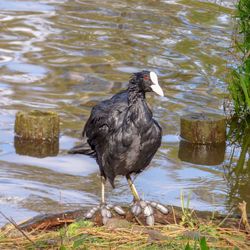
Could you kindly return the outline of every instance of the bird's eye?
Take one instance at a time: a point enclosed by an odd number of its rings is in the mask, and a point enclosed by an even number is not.
[[[147,75],[146,75],[142,78],[147,81],[148,79],[149,81],[149,76]]]

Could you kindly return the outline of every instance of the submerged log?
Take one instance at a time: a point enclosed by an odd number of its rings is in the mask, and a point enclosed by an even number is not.
[[[209,165],[209,166],[222,164],[221,163],[224,161],[225,155],[226,146],[225,142],[221,143],[211,144],[197,144],[191,143],[187,141],[181,140],[179,144],[179,147],[178,158],[183,161],[201,165]]]
[[[180,134],[182,138],[192,143],[204,144],[215,143],[220,143],[225,142],[226,138],[226,118],[222,115],[206,113],[192,113],[181,117],[181,130]]]
[[[59,138],[59,117],[57,113],[49,111],[42,111],[34,110],[29,112],[25,112],[19,111],[16,115],[15,128],[15,132],[17,136],[23,139],[30,140],[47,141],[51,141],[55,140]]]

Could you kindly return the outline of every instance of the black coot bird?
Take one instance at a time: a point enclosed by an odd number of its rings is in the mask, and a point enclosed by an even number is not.
[[[164,96],[163,92],[159,84],[156,73],[148,71],[143,71],[133,74],[129,82],[127,90],[121,92],[113,96],[111,99],[105,100],[93,107],[91,114],[82,132],[83,140],[82,144],[73,148],[68,152],[75,154],[77,153],[91,155],[95,157],[100,169],[102,186],[102,196],[101,205],[93,208],[86,214],[86,218],[91,218],[97,210],[100,210],[102,215],[104,224],[111,215],[111,208],[121,215],[125,212],[118,206],[106,205],[104,195],[104,186],[107,178],[114,188],[114,180],[117,175],[122,175],[126,177],[134,199],[131,209],[132,213],[136,216],[143,213],[146,218],[147,225],[154,225],[153,207],[163,213],[167,213],[168,209],[158,203],[141,200],[131,178],[131,175],[140,173],[148,166],[154,155],[161,144],[162,130],[159,124],[153,118],[152,113],[147,104],[145,96],[146,92],[154,92],[160,96]]]

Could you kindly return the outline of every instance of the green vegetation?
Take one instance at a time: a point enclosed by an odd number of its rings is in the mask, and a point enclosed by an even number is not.
[[[232,152],[230,154],[230,160],[225,167],[230,185],[234,191],[239,190],[239,187],[247,185],[249,175],[250,171],[249,166],[249,156],[250,138],[249,134],[250,130],[250,0],[239,0],[236,6],[236,18],[237,22],[234,37],[234,46],[237,58],[236,61],[240,64],[232,70],[231,80],[229,84],[229,91],[233,100],[234,106],[234,110],[232,118],[230,121],[229,130],[227,137],[231,145]],[[238,148],[241,148],[240,157],[236,157]],[[235,164],[235,158],[239,158],[237,164]]]
[[[234,151],[238,148],[240,148],[240,156],[236,158],[238,158],[238,160],[236,165],[237,169],[237,172],[241,173],[241,171],[243,175],[245,161],[246,161],[248,153],[248,149],[250,146],[250,116],[248,116],[243,119],[239,119],[236,117],[232,118],[230,124],[228,134],[228,138],[232,151],[230,155],[230,158],[229,165],[233,165],[234,163],[233,158],[234,160]]]
[[[237,23],[234,38],[234,46],[236,50],[237,55],[241,57],[236,59],[241,64],[236,68],[232,71],[232,77],[231,81],[229,85],[229,90],[234,103],[234,111],[238,117],[245,117],[250,115],[250,0],[239,0],[236,6],[237,8],[237,12],[236,17]]]
[[[248,116],[243,119],[239,119],[238,117],[233,117],[230,122],[228,133],[228,140],[230,147],[228,161],[225,162],[224,167],[224,177],[226,178],[228,185],[230,191],[228,195],[229,201],[228,199],[229,204],[233,204],[237,203],[242,200],[244,200],[249,204],[248,192],[243,191],[245,190],[249,190],[250,170],[250,150],[250,116]]]

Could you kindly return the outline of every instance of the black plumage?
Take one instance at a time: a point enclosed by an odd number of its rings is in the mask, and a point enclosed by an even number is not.
[[[152,113],[146,101],[145,93],[154,91],[158,94],[163,96],[163,92],[158,84],[157,76],[154,72],[142,71],[132,75],[127,90],[121,92],[115,95],[111,98],[103,101],[92,108],[91,115],[86,123],[82,133],[83,139],[83,143],[69,151],[72,153],[79,153],[91,155],[95,157],[99,166],[101,174],[104,178],[109,180],[114,188],[114,180],[117,175],[122,175],[128,177],[132,174],[137,174],[144,170],[148,165],[161,144],[162,131],[160,125],[153,118]]]

